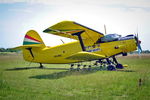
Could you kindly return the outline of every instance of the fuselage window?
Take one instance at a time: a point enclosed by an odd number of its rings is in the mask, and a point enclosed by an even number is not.
[[[121,37],[121,35],[115,34],[110,34],[106,35],[103,37],[99,39],[98,40],[96,43],[103,43],[107,42],[116,41]]]

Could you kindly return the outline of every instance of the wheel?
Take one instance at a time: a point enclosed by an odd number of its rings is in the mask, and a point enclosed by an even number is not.
[[[74,70],[73,66],[75,65],[73,64],[71,64],[70,69],[70,71]]]
[[[81,70],[80,69],[80,66],[82,65],[78,64],[77,67],[77,71]]]
[[[117,63],[116,68],[121,69],[123,69],[124,68],[122,64],[118,64]]]
[[[108,65],[107,70],[112,71],[112,70],[116,70],[114,66],[112,65]]]
[[[102,70],[102,67],[104,66],[100,65],[100,70]]]
[[[80,71],[80,68],[78,66],[77,71]]]
[[[68,70],[73,71],[75,69],[72,67]]]
[[[83,66],[82,70],[86,70],[86,65],[83,65]]]
[[[89,65],[88,70],[89,72],[91,69],[91,65]]]

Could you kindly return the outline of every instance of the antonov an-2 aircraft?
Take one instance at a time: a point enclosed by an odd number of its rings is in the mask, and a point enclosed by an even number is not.
[[[71,64],[71,68],[69,69],[73,69],[74,64],[76,63],[88,61],[95,61],[97,65],[98,64],[107,64],[107,69],[110,70],[114,70],[118,68],[122,69],[124,66],[117,61],[115,57],[117,55],[122,54],[123,56],[127,56],[127,53],[138,49],[141,51],[140,42],[137,36],[131,34],[124,37],[121,37],[121,35],[115,34],[107,34],[105,35],[102,33],[87,27],[73,21],[63,21],[61,22],[56,24],[44,30],[43,32],[56,35],[73,39],[78,40],[69,43],[65,43],[57,46],[51,47],[46,46],[37,32],[33,30],[29,30],[26,34],[24,38],[23,45],[15,48],[16,49],[21,49],[23,52],[23,56],[25,60],[31,62],[40,63],[40,66],[42,69],[43,65],[41,64],[66,64],[70,63]],[[80,65],[79,63],[77,69],[79,69]],[[91,65],[88,65],[88,68],[91,68]],[[82,66],[86,68],[86,65]]]

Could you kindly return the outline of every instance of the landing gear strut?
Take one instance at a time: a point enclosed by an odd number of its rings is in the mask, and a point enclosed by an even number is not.
[[[110,58],[106,58],[108,64],[107,69],[108,70],[113,71],[111,70],[116,70],[112,63],[109,59]]]
[[[71,64],[70,68],[71,72],[74,68],[73,69],[74,64]]]
[[[77,71],[81,70],[80,69],[80,66],[82,65],[78,64],[77,67]]]
[[[40,67],[38,68],[43,68],[45,67],[41,64],[43,63],[40,63]]]
[[[82,70],[80,68],[82,65],[83,67],[82,71],[83,70],[86,70],[87,69],[88,71],[93,70],[97,70],[95,69],[100,70],[106,70],[106,69],[110,71],[112,71],[118,69],[123,69],[124,68],[122,64],[118,63],[117,58],[116,60],[115,56],[110,57],[112,58],[100,59],[95,61],[95,63],[92,62],[93,64],[90,63],[89,65],[79,64],[80,63],[77,64],[71,64],[70,70],[74,70],[73,66],[74,67],[76,65],[77,66],[76,70],[78,71]],[[97,67],[95,66],[99,66],[99,68],[93,69],[91,68],[92,66]],[[85,67],[87,66],[88,68]]]
[[[122,64],[118,63],[118,62],[114,56],[113,58],[114,63],[115,61],[116,67],[116,68],[121,69],[123,69],[124,68]]]

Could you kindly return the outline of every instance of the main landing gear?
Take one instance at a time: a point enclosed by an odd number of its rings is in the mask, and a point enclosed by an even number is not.
[[[79,67],[83,66],[82,70],[86,70],[90,71],[91,70],[96,70],[94,69],[98,70],[102,70],[106,69],[104,70],[108,69],[106,70],[112,71],[118,69],[123,69],[124,68],[122,64],[118,63],[117,59],[116,59],[114,55],[113,57],[104,59],[100,59],[96,61],[92,64],[91,63],[87,65],[82,63],[80,64],[81,63],[75,64],[71,64],[70,70],[75,70],[80,71],[82,69]],[[76,66],[77,66],[76,69],[73,67]],[[97,68],[92,68],[92,67],[96,67]]]
[[[41,62],[39,68],[44,68],[44,66],[42,64]]]
[[[119,69],[123,69],[124,68],[122,64],[118,63],[118,62],[115,57],[114,55],[112,58],[112,62],[109,58],[106,59],[108,64],[107,69],[108,70],[116,70],[116,68]]]

